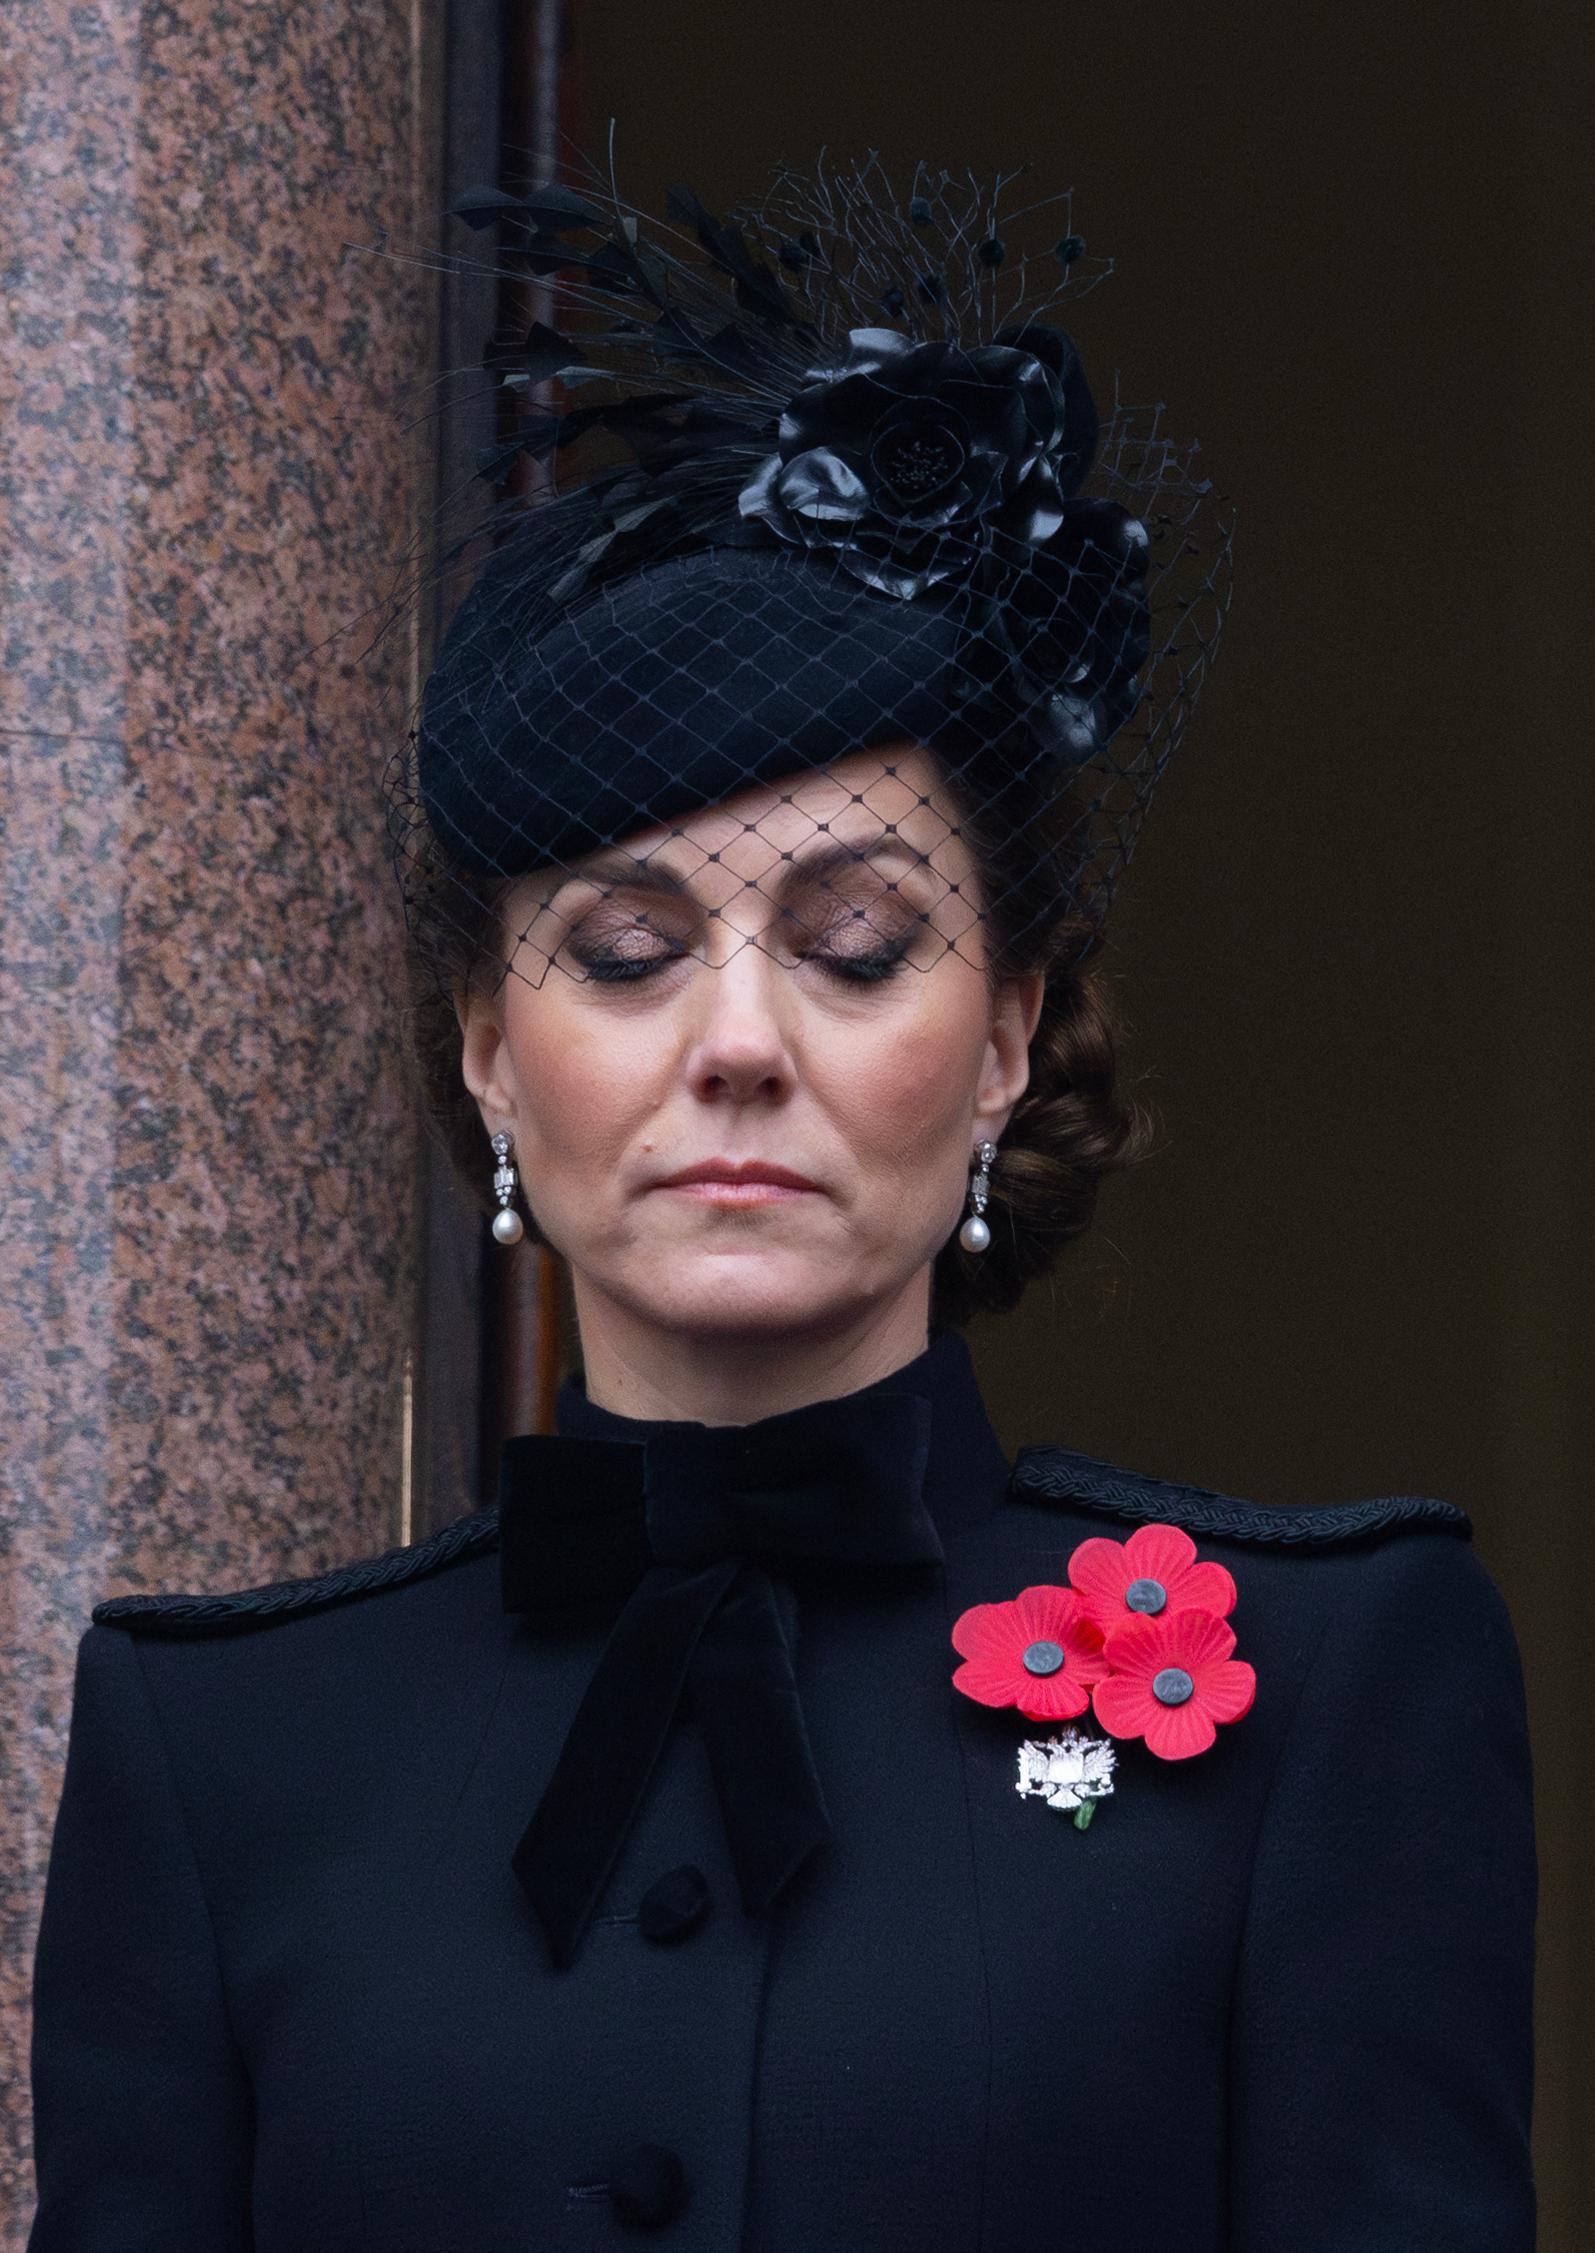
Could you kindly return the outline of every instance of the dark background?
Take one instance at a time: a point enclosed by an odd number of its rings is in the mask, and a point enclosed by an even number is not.
[[[1571,2250],[1592,2193],[1586,2025],[1595,1996],[1581,1927],[1591,1873],[1584,1591],[1595,1583],[1589,1348],[1595,944],[1588,907],[1595,806],[1584,704],[1595,488],[1589,431],[1590,293],[1585,146],[1595,84],[1587,9],[1209,6],[878,0],[868,10],[583,0],[561,13],[459,0],[451,15],[449,173],[480,178],[496,112],[509,142],[541,143],[560,120],[596,158],[612,143],[622,190],[654,211],[680,179],[713,208],[759,191],[773,162],[865,153],[983,170],[1030,162],[1035,192],[1073,187],[1072,224],[1118,271],[1081,303],[1076,331],[1099,397],[1160,398],[1239,512],[1228,634],[1183,754],[1163,786],[1118,901],[1110,962],[1130,1025],[1125,1072],[1162,1124],[1157,1155],[1107,1190],[1095,1234],[1016,1315],[976,1331],[983,1380],[1009,1444],[1052,1439],[1173,1478],[1286,1503],[1408,1490],[1462,1502],[1517,1621],[1533,1707],[1542,1862],[1538,2147],[1546,2248]]]

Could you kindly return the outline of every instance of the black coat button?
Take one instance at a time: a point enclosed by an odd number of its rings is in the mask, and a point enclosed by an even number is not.
[[[710,1907],[710,1890],[703,1872],[695,1866],[685,1865],[665,1873],[644,1894],[638,1908],[638,1927],[647,1940],[664,1943],[682,1938],[699,1924]]]
[[[626,2154],[611,2170],[609,2183],[611,2200],[616,2216],[629,2227],[654,2228],[672,2219],[686,2203],[686,2177],[679,2155],[657,2144],[642,2143]]]

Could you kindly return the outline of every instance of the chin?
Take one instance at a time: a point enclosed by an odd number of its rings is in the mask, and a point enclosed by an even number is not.
[[[902,1280],[868,1278],[798,1256],[747,1252],[679,1256],[667,1289],[623,1290],[635,1313],[664,1329],[707,1337],[765,1335],[772,1339],[802,1333],[813,1334],[854,1325],[872,1304],[888,1300]]]

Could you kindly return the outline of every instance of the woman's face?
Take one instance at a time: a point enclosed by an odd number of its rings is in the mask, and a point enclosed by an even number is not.
[[[994,985],[987,974],[977,869],[925,749],[862,752],[628,838],[622,849],[516,885],[506,911],[519,974],[461,1004],[465,1077],[490,1131],[511,1130],[523,1189],[541,1231],[571,1264],[579,1318],[594,1309],[697,1338],[844,1334],[929,1288],[929,1266],[964,1214],[973,1144],[998,1137],[1026,1083],[1028,1042],[1042,998],[1039,976]]]

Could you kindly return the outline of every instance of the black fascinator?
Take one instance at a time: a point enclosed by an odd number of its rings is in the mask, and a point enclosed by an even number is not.
[[[880,942],[925,966],[947,945],[1060,964],[1093,944],[1153,791],[1189,720],[1227,609],[1231,521],[1228,506],[1162,428],[1163,407],[1099,406],[1082,363],[1075,310],[1108,271],[1060,221],[1061,197],[1005,211],[1010,186],[926,169],[895,183],[874,156],[851,166],[779,171],[762,202],[716,218],[684,187],[655,224],[596,177],[519,196],[477,190],[455,206],[460,225],[497,232],[496,268],[539,283],[548,315],[490,343],[485,364],[517,414],[477,464],[489,491],[478,576],[446,630],[409,741],[388,774],[391,833],[412,931],[441,984],[479,971],[638,977],[687,951],[714,962],[740,943],[872,960]],[[582,938],[597,900],[607,904],[602,943]]]

